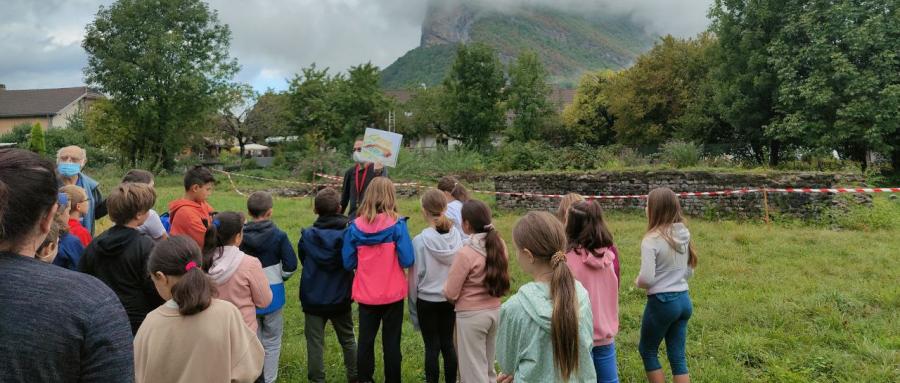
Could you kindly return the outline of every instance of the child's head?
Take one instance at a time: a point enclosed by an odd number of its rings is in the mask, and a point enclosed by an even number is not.
[[[215,293],[215,286],[213,282],[202,269],[203,262],[200,250],[196,242],[188,237],[176,236],[157,244],[151,253],[147,266],[154,284],[160,296],[164,299],[173,299],[178,305],[180,314],[185,316],[199,313],[208,308]]]
[[[58,253],[58,244],[61,228],[68,225],[66,222],[60,223],[58,218],[51,224],[49,233],[36,251],[35,258],[46,263],[52,263],[55,259]]]
[[[513,239],[517,248],[519,263],[525,270],[535,278],[550,272],[550,296],[553,306],[551,317],[551,334],[554,361],[554,365],[564,381],[568,381],[570,376],[586,366],[579,366],[578,360],[578,305],[574,279],[566,263],[566,237],[562,225],[557,218],[547,212],[530,212],[520,219],[513,230]]]
[[[447,202],[443,192],[436,189],[430,189],[425,192],[421,199],[422,211],[427,224],[435,228],[439,233],[444,234],[450,232],[453,226],[452,222],[446,217],[445,213],[447,209]]]
[[[201,166],[196,166],[186,171],[184,178],[184,185],[185,191],[189,198],[197,202],[206,202],[212,193],[215,183],[215,179],[212,173],[208,168]]]
[[[647,234],[656,233],[662,238],[675,250],[677,247],[671,232],[672,225],[676,223],[685,223],[678,197],[671,189],[664,187],[654,189],[648,194],[646,212],[648,220]],[[693,247],[693,243],[690,242],[688,248],[689,257],[688,264],[692,267],[696,267],[697,263],[697,255]]]
[[[149,186],[154,187],[154,177],[153,173],[145,170],[137,169],[130,170],[123,176],[122,183],[141,183],[151,185]]]
[[[611,233],[607,227],[603,215],[603,211],[600,205],[597,201],[582,201],[574,203],[569,210],[565,229],[569,244],[569,249],[580,248],[587,250],[596,255],[593,251],[601,248],[613,246],[613,238]]]
[[[468,190],[453,176],[443,176],[438,182],[437,188],[444,193],[445,196],[448,201],[457,200],[461,202],[465,202],[469,200]]]
[[[271,217],[273,206],[273,199],[270,193],[262,191],[257,191],[250,195],[247,202],[247,211],[254,220],[263,220],[268,219]]]
[[[326,187],[318,192],[315,197],[314,206],[314,210],[317,215],[324,215],[339,214],[341,211],[340,194],[334,189],[330,187]]]
[[[395,189],[391,180],[385,177],[376,177],[371,182],[366,190],[362,203],[359,208],[358,217],[364,217],[366,221],[373,222],[378,214],[385,213],[395,220],[398,216],[395,197]]]
[[[79,218],[89,210],[89,204],[88,197],[84,189],[76,185],[66,185],[59,189],[60,192],[67,194],[69,203],[69,216],[73,218]]]
[[[464,230],[468,234],[485,234],[485,249],[486,253],[485,270],[485,278],[484,282],[490,295],[496,297],[501,297],[508,292],[510,285],[506,249],[497,229],[493,226],[490,208],[484,203],[478,200],[469,200],[463,204],[461,212]]]
[[[569,211],[574,204],[585,200],[582,196],[576,193],[569,193],[562,197],[560,204],[557,210],[556,215],[557,219],[565,225],[568,214]]]
[[[152,209],[156,201],[156,193],[148,184],[132,183],[122,183],[115,188],[107,199],[107,207],[110,218],[115,224],[132,227],[140,226],[146,220],[149,210]]]
[[[245,221],[243,214],[236,212],[223,212],[215,215],[208,229],[203,251],[204,255],[211,256],[216,249],[220,249],[226,246],[240,246],[243,236],[242,232]]]

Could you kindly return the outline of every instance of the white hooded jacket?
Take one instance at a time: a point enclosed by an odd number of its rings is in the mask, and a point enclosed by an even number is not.
[[[454,225],[448,233],[441,234],[432,227],[427,228],[420,234],[413,239],[413,247],[415,254],[415,263],[409,272],[409,308],[414,327],[418,328],[418,321],[416,307],[416,300],[420,299],[431,302],[446,302],[443,291],[449,271],[457,252],[462,248],[464,239],[462,234]]]

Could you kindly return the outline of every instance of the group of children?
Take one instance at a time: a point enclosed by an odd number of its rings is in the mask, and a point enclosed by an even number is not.
[[[325,382],[324,349],[325,327],[330,320],[342,348],[347,381],[375,381],[375,340],[380,328],[385,382],[401,381],[401,342],[405,300],[413,326],[421,332],[425,348],[425,377],[428,382],[440,382],[442,358],[445,382],[617,381],[615,338],[618,328],[619,255],[599,204],[570,194],[564,198],[557,215],[531,211],[518,221],[511,232],[519,266],[531,279],[503,303],[511,287],[508,251],[486,203],[468,197],[466,190],[454,177],[446,177],[421,196],[421,209],[427,228],[411,239],[406,218],[399,213],[392,181],[376,176],[366,189],[355,217],[343,216],[340,193],[328,187],[317,192],[314,203],[315,223],[302,231],[296,253],[286,234],[271,221],[273,202],[269,193],[254,192],[246,203],[251,222],[238,212],[215,212],[208,202],[216,180],[208,169],[196,166],[184,174],[184,197],[168,204],[171,228],[167,234],[156,211],[152,174],[131,170],[105,202],[114,226],[92,240],[77,225],[86,197],[76,186],[61,189],[57,236],[43,243],[38,258],[96,276],[117,294],[129,318],[134,335],[135,374],[138,382],[169,381],[273,381],[277,379],[287,279],[302,265],[299,296],[305,320],[309,381]],[[654,189],[647,198],[648,229],[641,246],[641,267],[635,285],[647,290],[648,298],[642,322],[639,350],[650,382],[665,381],[657,356],[663,338],[676,382],[689,381],[684,348],[687,324],[692,310],[687,283],[698,261],[675,194],[667,188]],[[353,301],[358,304],[358,339],[354,334]]]

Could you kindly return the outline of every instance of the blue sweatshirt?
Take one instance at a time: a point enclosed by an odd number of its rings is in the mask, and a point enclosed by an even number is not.
[[[53,264],[59,266],[75,271],[79,271],[78,264],[79,266],[80,259],[85,249],[79,238],[70,233],[66,233],[65,235],[61,236],[59,240],[57,257],[54,259]]]
[[[341,215],[324,215],[318,217],[313,226],[302,230],[298,246],[298,252],[303,266],[300,284],[300,300],[304,312],[314,315],[323,316],[348,312],[351,308],[351,289],[354,276],[353,271],[348,271],[343,268],[341,249],[343,242],[343,236],[349,222],[348,217]]]
[[[286,233],[280,230],[271,220],[249,222],[244,226],[243,239],[239,249],[247,254],[259,259],[269,282],[273,295],[272,303],[268,306],[257,310],[258,316],[273,313],[283,308],[286,300],[284,283],[297,269],[298,265],[297,258],[292,245]]]

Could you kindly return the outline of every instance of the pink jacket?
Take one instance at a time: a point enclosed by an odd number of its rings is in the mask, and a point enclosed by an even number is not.
[[[404,299],[408,292],[408,285],[404,268],[409,268],[416,261],[405,218],[396,220],[383,213],[376,216],[374,222],[367,222],[364,217],[359,217],[353,221],[345,232],[342,250],[344,268],[348,270],[356,270],[352,288],[352,299],[359,303],[369,305],[382,305],[395,303]]]
[[[230,302],[239,309],[245,322],[252,331],[257,332],[258,324],[256,318],[256,308],[265,307],[271,303],[273,297],[268,280],[264,273],[259,259],[245,254],[234,246],[225,246],[222,252],[215,255],[209,274],[217,285],[218,298]]]
[[[615,253],[609,248],[596,249],[596,252],[603,255],[600,259],[582,248],[578,248],[567,252],[567,264],[574,276],[586,289],[591,302],[594,331],[593,339],[596,346],[612,344],[619,328],[618,311],[618,290],[619,282],[614,269]]]
[[[444,290],[445,297],[454,304],[456,312],[480,310],[499,308],[501,304],[500,298],[491,295],[484,283],[486,275],[485,269],[486,255],[484,244],[486,233],[472,234],[467,242],[458,252],[450,268]],[[503,255],[508,256],[504,245]]]

